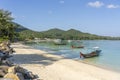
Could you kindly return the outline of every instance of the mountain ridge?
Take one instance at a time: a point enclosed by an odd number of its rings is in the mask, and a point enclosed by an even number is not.
[[[81,39],[86,40],[100,40],[104,39],[105,40],[110,40],[108,39],[113,40],[111,39],[119,40],[120,38],[118,37],[103,36],[98,35],[89,33],[82,32],[78,30],[74,29],[64,30],[57,28],[50,29],[45,31],[41,31],[39,32],[31,30],[17,23],[14,23],[16,27],[16,31],[20,34],[20,37],[25,38],[32,38],[30,39],[37,38],[50,38],[54,39],[52,38],[68,39],[66,40],[70,39],[81,40]]]

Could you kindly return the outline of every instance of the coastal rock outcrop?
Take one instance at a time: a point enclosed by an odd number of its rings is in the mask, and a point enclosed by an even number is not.
[[[34,74],[26,69],[25,69],[22,67],[18,65],[13,65],[15,64],[8,59],[9,58],[13,56],[11,55],[15,52],[12,47],[9,46],[11,45],[9,41],[6,42],[0,43],[0,80],[3,79],[18,80],[35,80],[33,79],[38,80],[35,78],[37,78]]]

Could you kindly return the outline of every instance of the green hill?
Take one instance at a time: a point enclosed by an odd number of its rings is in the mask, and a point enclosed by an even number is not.
[[[13,22],[11,23],[13,23],[15,27],[17,32],[20,32],[25,30],[29,30],[30,29],[26,28],[23,26],[17,23]]]
[[[22,40],[27,39],[41,38],[45,38],[58,39],[65,39],[69,40],[67,39],[76,40],[116,40],[120,39],[119,37],[114,37],[104,36],[94,35],[96,34],[85,33],[78,30],[73,29],[67,30],[67,31],[56,28],[52,29],[50,29],[46,31],[39,32],[28,29],[20,25],[21,24],[14,23],[16,27],[16,31],[19,33],[20,37]]]
[[[81,39],[84,39],[84,40],[93,40],[93,39],[105,39],[106,37],[103,36],[98,36],[98,35],[90,34],[90,33],[85,33],[74,29],[71,29],[66,31],[64,31],[65,30],[57,29],[58,28],[51,29],[47,31],[42,32],[46,38],[47,37],[47,38],[59,38],[59,39],[67,39],[68,40],[68,39],[72,39],[72,40],[81,40]],[[107,38],[109,38],[107,37]]]
[[[43,37],[41,35],[43,34],[40,32],[34,31],[27,28],[17,23],[13,22],[14,25],[16,29],[16,32],[19,33],[19,38],[20,40],[29,39],[34,39],[36,37],[40,37],[38,38]]]
[[[42,31],[43,35],[44,33],[44,39],[45,37],[50,38],[63,38],[63,36],[65,32],[65,31],[60,29],[54,28],[55,29],[51,29],[46,31]]]

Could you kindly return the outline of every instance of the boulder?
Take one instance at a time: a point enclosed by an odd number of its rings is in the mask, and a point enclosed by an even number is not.
[[[34,74],[31,72],[27,72],[24,74],[24,78],[27,79],[35,79],[36,78]]]
[[[3,65],[1,67],[0,65],[0,70],[3,70],[6,74],[8,71],[9,66]]]
[[[6,78],[0,78],[0,80],[12,80],[14,79]]]
[[[7,66],[0,66],[0,76],[2,77],[8,72],[8,68],[10,67]]]
[[[17,65],[15,67],[16,72],[24,74],[28,71],[22,67],[21,67]]]
[[[10,66],[14,66],[14,63],[12,62],[8,59],[7,59],[3,61],[2,60],[2,64],[6,65],[10,67]]]
[[[16,72],[15,66],[10,67],[8,69],[8,73],[12,73],[15,74]]]
[[[23,77],[22,73],[16,73],[17,77],[21,80],[24,80],[24,75]]]
[[[4,77],[5,76],[5,72],[2,70],[0,70],[0,77]]]
[[[9,78],[15,80],[25,80],[23,79],[18,76],[18,74],[11,73],[7,73],[4,77],[5,78]]]

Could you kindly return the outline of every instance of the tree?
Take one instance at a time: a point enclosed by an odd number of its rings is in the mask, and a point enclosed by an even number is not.
[[[13,18],[11,16],[11,12],[1,9],[0,10],[0,37],[8,39],[11,41],[14,39],[15,33],[15,28],[12,22]]]

